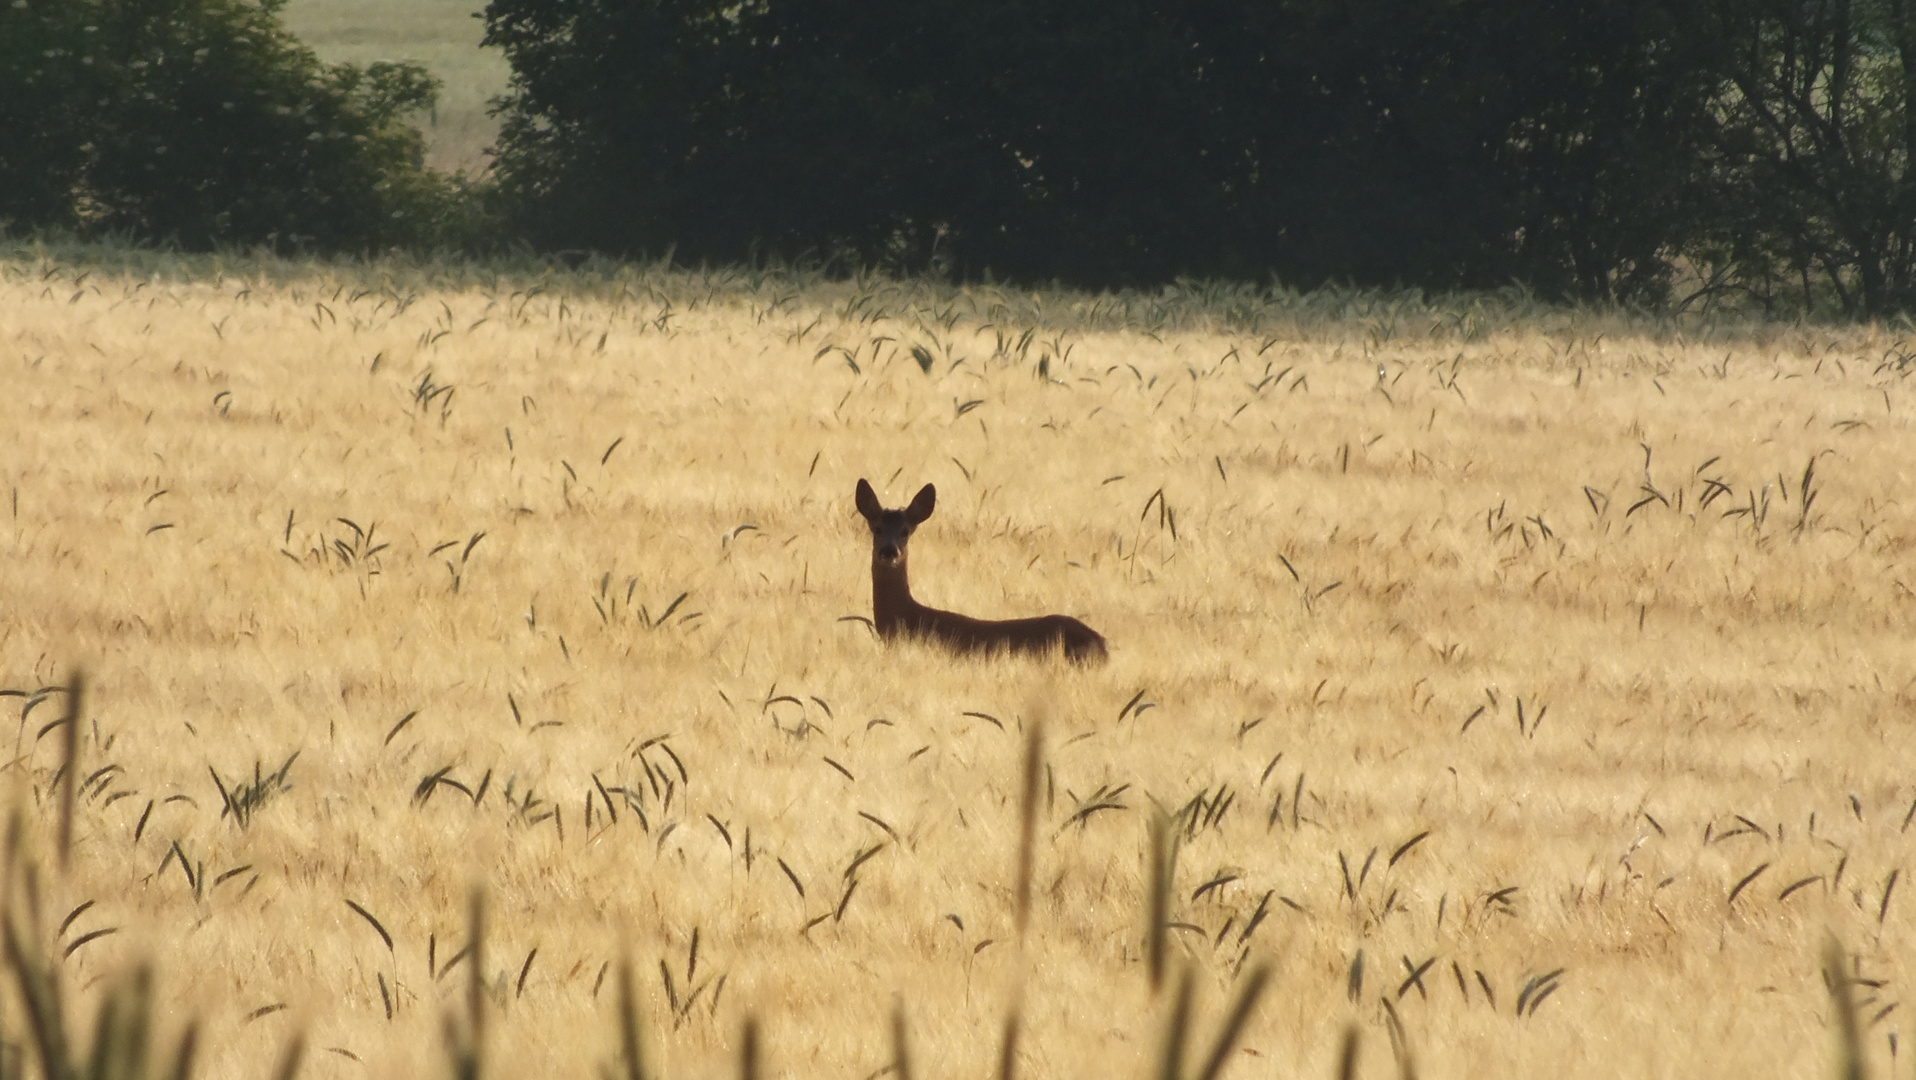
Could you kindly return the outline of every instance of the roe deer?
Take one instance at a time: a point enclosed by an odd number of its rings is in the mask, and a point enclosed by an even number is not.
[[[1067,658],[1081,664],[1102,661],[1108,656],[1104,638],[1077,619],[1062,615],[998,621],[978,619],[921,605],[912,597],[908,581],[907,544],[915,529],[932,514],[936,497],[934,485],[926,484],[905,510],[883,508],[868,481],[861,479],[856,488],[856,506],[871,528],[873,539],[872,564],[874,626],[880,637],[889,640],[902,635],[926,638],[959,653],[987,653],[997,651],[1042,655],[1060,647]]]

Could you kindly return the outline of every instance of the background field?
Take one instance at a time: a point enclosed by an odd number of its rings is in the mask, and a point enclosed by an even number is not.
[[[1258,959],[1276,972],[1229,1075],[1328,1075],[1344,1023],[1367,1033],[1361,1076],[1393,1075],[1383,1033],[1388,1001],[1428,1077],[1825,1075],[1836,1059],[1818,953],[1832,931],[1855,952],[1869,1054],[1907,1074],[1914,841],[1911,363],[1900,331],[1659,324],[1538,306],[1517,295],[1456,299],[1191,288],[1119,297],[647,268],[343,266],[14,249],[0,263],[0,389],[14,417],[0,462],[0,684],[21,716],[4,784],[43,863],[51,837],[57,685],[75,664],[90,671],[72,870],[41,880],[50,948],[76,947],[62,967],[87,1011],[104,978],[143,956],[158,962],[168,1031],[197,1016],[209,1076],[257,1076],[295,1030],[311,1037],[306,1076],[416,1076],[441,1061],[442,1016],[462,995],[465,893],[477,882],[491,899],[484,973],[498,1075],[587,1075],[615,1053],[610,964],[634,956],[656,1062],[666,1076],[722,1075],[746,1013],[760,1017],[772,1075],[869,1077],[891,1061],[887,1014],[902,1002],[922,1076],[990,1075],[1003,1013],[1023,993],[1020,1076],[1146,1075],[1165,1015],[1142,969],[1144,849],[1150,807],[1187,808],[1172,905],[1174,958],[1198,972],[1200,1033]],[[940,505],[913,544],[919,598],[982,616],[1069,612],[1110,639],[1112,662],[1085,672],[879,645],[866,630],[868,541],[850,498],[861,475],[893,506],[935,481]],[[1024,732],[1041,718],[1048,733],[1031,936],[1021,955],[1010,922]]]
[[[365,64],[379,61],[418,60],[444,82],[436,111],[421,121],[428,142],[428,164],[440,170],[478,172],[489,164],[483,153],[496,136],[497,124],[486,114],[491,99],[505,92],[511,69],[499,51],[479,48],[485,25],[474,15],[485,6],[478,0],[291,0],[282,13],[284,24],[328,62]]]

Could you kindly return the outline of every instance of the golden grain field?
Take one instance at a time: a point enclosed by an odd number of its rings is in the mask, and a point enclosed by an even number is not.
[[[1907,1077],[1916,955],[1916,621],[1911,352],[1904,330],[1675,321],[1549,308],[1518,295],[1455,298],[1193,286],[1113,296],[766,271],[310,263],[13,246],[0,254],[0,667],[0,715],[18,719],[3,786],[36,877],[43,938],[84,1021],[111,980],[143,958],[159,971],[163,1045],[197,1019],[203,1077],[258,1077],[303,1032],[305,1077],[444,1076],[447,1016],[464,1009],[467,893],[484,890],[488,1075],[594,1076],[617,1060],[616,973],[623,953],[636,970],[651,1072],[668,1077],[732,1076],[744,1017],[758,1018],[766,1076],[868,1078],[892,1063],[891,1013],[903,1013],[916,1077],[996,1076],[1003,1018],[1019,1002],[1018,1077],[1153,1076],[1169,1004],[1146,985],[1146,847],[1154,806],[1177,816],[1169,959],[1196,972],[1194,1061],[1251,969],[1273,973],[1224,1075],[1331,1076],[1346,1024],[1360,1032],[1359,1077],[1394,1076],[1392,1014],[1424,1078],[1829,1076],[1838,1058],[1820,951],[1831,933],[1850,949],[1869,1063]],[[933,481],[939,507],[912,544],[918,598],[982,617],[1070,613],[1110,640],[1111,662],[1087,671],[879,644],[869,630],[869,539],[850,496],[862,476],[893,506]],[[1022,755],[1037,723],[1045,734],[1030,928],[1021,946],[1013,924]],[[54,868],[62,683],[85,669],[71,867]],[[22,1043],[18,995],[6,990],[5,1039]],[[8,903],[27,911],[24,873],[10,873]]]

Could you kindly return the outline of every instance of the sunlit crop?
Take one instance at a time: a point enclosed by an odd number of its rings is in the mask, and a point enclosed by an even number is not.
[[[1222,1075],[1331,1076],[1354,1024],[1360,1076],[1395,1075],[1398,1050],[1425,1076],[1828,1076],[1839,1061],[1822,949],[1841,941],[1866,1062],[1908,1071],[1916,823],[1913,360],[1902,328],[1757,326],[1553,309],[1518,294],[1451,298],[1190,285],[1118,296],[744,270],[292,262],[13,248],[0,272],[0,715],[17,720],[1,790],[20,821],[7,903],[56,968],[81,1029],[120,974],[151,961],[163,1047],[197,1020],[200,1076],[264,1076],[303,1037],[302,1076],[427,1076],[470,1049],[473,971],[488,1074],[589,1076],[621,1068],[618,980],[628,956],[648,1076],[733,1076],[750,1016],[763,1075],[870,1077],[893,1065],[901,1029],[917,1077],[998,1076],[1008,1016],[1019,1077],[1159,1075],[1176,984],[1194,977],[1184,1075],[1197,1075],[1251,972],[1269,970]],[[1109,640],[1104,667],[956,658],[872,635],[868,531],[851,504],[861,476],[893,507],[934,481],[938,509],[911,541],[917,598],[981,618],[1067,613]],[[83,669],[69,866],[58,868],[66,683]],[[1017,929],[1025,756],[1039,727],[1026,932]],[[1153,991],[1151,822],[1163,816],[1159,980]],[[29,1059],[19,993],[7,983],[4,1038]],[[483,951],[469,950],[470,896],[484,906]]]

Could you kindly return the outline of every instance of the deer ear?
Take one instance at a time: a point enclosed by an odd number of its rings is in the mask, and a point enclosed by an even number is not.
[[[935,487],[931,484],[927,484],[919,491],[906,511],[907,518],[915,525],[924,522],[933,512],[936,499]]]
[[[883,511],[873,489],[865,479],[861,478],[856,487],[855,503],[860,514],[868,520],[874,519]]]

